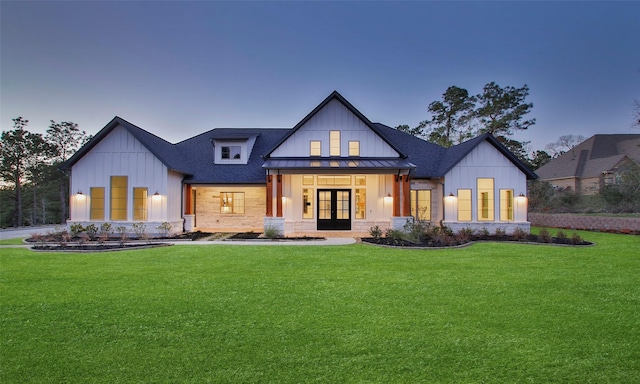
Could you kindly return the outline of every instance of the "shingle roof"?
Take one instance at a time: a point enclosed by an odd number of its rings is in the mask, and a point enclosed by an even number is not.
[[[82,147],[70,158],[58,167],[62,170],[70,170],[72,166],[101,141],[105,137],[117,127],[121,126],[125,129],[171,170],[186,174],[190,172],[184,166],[184,160],[181,154],[177,152],[174,145],[159,137],[117,116],[116,116],[104,127],[88,142]]]
[[[524,173],[529,179],[538,177],[534,173],[490,134],[483,135],[447,149],[380,123],[372,123],[358,111],[338,93],[334,91],[331,95],[292,129],[258,128],[219,128],[208,131],[176,144],[172,144],[116,116],[82,148],[60,167],[64,170],[69,169],[101,140],[120,124],[170,169],[185,175],[184,182],[191,184],[261,184],[265,182],[265,171],[263,166],[271,153],[325,105],[331,100],[336,99],[345,105],[386,142],[399,153],[404,169],[411,168],[413,178],[441,178],[483,141],[487,141],[497,149]],[[214,156],[213,141],[234,140],[248,140],[256,138],[247,164],[214,164]]]
[[[565,153],[551,161],[536,171],[541,179],[554,179],[574,177],[583,178],[597,177],[604,172],[612,170],[627,157],[640,164],[640,134],[599,134],[591,137]]]
[[[246,129],[242,128],[214,129],[176,144],[185,159],[185,165],[190,171],[190,176],[185,177],[185,182],[193,184],[208,184],[212,183],[231,184],[253,184],[265,182],[265,172],[262,168],[263,156],[291,129],[257,128]],[[212,140],[234,139],[254,137],[255,135],[256,139],[247,164],[214,164],[214,154]]]

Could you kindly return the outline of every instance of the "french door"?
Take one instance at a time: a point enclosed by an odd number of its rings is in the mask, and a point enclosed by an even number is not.
[[[317,230],[351,230],[351,190],[334,189],[328,190],[319,189],[317,201],[318,213],[317,218]]]

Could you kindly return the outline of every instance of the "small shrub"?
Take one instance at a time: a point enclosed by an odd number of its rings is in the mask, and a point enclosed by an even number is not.
[[[556,233],[556,238],[560,240],[566,240],[568,238],[566,232],[562,230],[558,230]]]
[[[35,233],[31,235],[31,239],[40,245],[45,245],[48,240],[50,237],[51,236],[40,234],[42,233]]]
[[[266,226],[264,230],[264,237],[268,239],[274,239],[280,237],[279,232],[277,228],[273,226]]]
[[[127,242],[128,238],[127,233],[127,228],[124,226],[117,226],[115,230],[118,235],[119,235],[120,245],[122,245]]]
[[[369,229],[369,234],[373,239],[378,240],[382,237],[382,231],[378,225],[375,225]]]
[[[498,237],[505,237],[506,235],[506,231],[504,229],[500,228],[496,228],[495,232],[495,236]]]
[[[407,221],[403,227],[404,237],[407,240],[416,243],[422,242],[426,239],[427,235],[431,228],[431,224],[423,221]]]
[[[84,228],[86,233],[90,240],[91,239],[95,239],[98,230],[97,226],[93,224],[90,224]]]
[[[490,233],[486,227],[483,227],[479,232],[479,236],[483,238],[487,238],[490,237]]]
[[[468,228],[464,228],[460,229],[456,235],[456,240],[458,244],[464,244],[470,242],[472,238],[474,231],[470,228],[466,227]]]
[[[77,236],[85,230],[83,226],[79,223],[75,223],[75,224],[70,225],[69,229],[72,237],[76,237]]]
[[[546,243],[550,243],[552,242],[552,238],[551,234],[548,229],[544,228],[543,227],[540,231],[538,236],[540,241]]]
[[[137,238],[141,239],[146,238],[146,226],[144,223],[140,222],[139,223],[135,223],[132,225],[132,229],[135,234]]]
[[[100,232],[100,233],[97,238],[98,243],[102,245],[103,244],[110,238],[110,235],[108,233],[104,232]]]
[[[394,244],[398,244],[404,240],[405,238],[405,233],[401,230],[394,229],[390,228],[388,228],[385,233],[385,237],[389,240],[393,242]]]
[[[516,227],[513,232],[512,235],[513,239],[517,241],[522,241],[526,240],[528,236],[526,232],[521,228],[520,227]]]
[[[99,232],[101,237],[105,234],[108,239],[113,233],[113,228],[111,223],[106,222],[101,224]]]
[[[77,237],[77,241],[79,245],[82,245],[86,243],[89,239],[89,235],[86,233],[80,233]]]
[[[573,233],[571,238],[571,242],[575,245],[582,244],[583,242],[583,241],[582,237],[578,234],[577,233]]]
[[[70,242],[72,237],[70,233],[66,231],[63,231],[57,234],[57,236],[58,244],[61,246],[65,246]]]
[[[163,222],[157,227],[158,231],[162,234],[162,236],[166,237],[168,236],[171,229],[172,229],[172,225],[168,222]]]

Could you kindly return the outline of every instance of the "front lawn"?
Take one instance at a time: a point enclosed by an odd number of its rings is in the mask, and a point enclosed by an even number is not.
[[[350,382],[408,383],[413,382],[515,382],[566,383],[637,382],[640,376],[640,237],[580,232],[585,239],[597,243],[592,247],[566,247],[514,244],[482,243],[460,249],[438,250],[389,249],[363,244],[347,246],[285,246],[183,245],[148,250],[82,254],[33,252],[23,249],[2,249],[0,256],[0,383],[118,382],[215,383],[261,382],[286,383],[317,382],[329,383]]]

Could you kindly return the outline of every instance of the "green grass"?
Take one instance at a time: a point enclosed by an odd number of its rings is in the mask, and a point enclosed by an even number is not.
[[[487,243],[454,250],[412,250],[381,248],[361,244],[334,247],[240,246],[178,246],[141,251],[85,254],[35,253],[22,249],[3,249],[0,256],[0,383],[118,382],[219,383],[379,382],[384,383],[443,382],[470,383],[493,382],[572,383],[628,383],[640,380],[640,237],[579,232],[597,246],[583,248]]]
[[[15,238],[11,239],[4,239],[0,240],[0,245],[20,245],[24,244],[23,239],[21,238]]]

